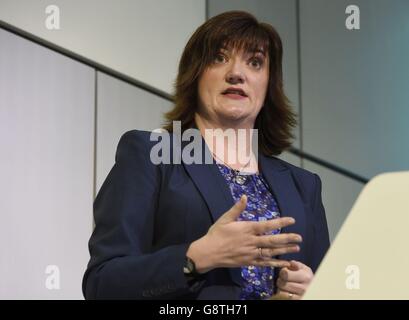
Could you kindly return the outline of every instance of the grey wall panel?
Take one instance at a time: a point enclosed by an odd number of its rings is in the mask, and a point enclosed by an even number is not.
[[[334,239],[358,196],[364,185],[360,183],[313,163],[307,160],[304,160],[304,165],[305,169],[318,174],[320,176],[322,183],[322,196],[324,207],[325,207],[331,242]]]
[[[296,0],[238,0],[232,1],[208,0],[208,6],[209,18],[225,11],[234,10],[245,10],[255,15],[260,20],[271,24],[279,33],[283,43],[284,56],[283,57],[283,69],[284,85],[286,93],[294,107],[295,112],[299,113],[298,75],[297,44],[296,9]],[[295,129],[294,133],[297,137],[294,146],[300,147],[299,135],[300,137],[299,129]]]
[[[87,243],[92,227],[94,95],[94,71],[70,59],[0,29],[0,144],[1,148],[0,167],[0,221],[0,299],[61,299],[82,299],[81,282],[88,258]],[[48,289],[45,281],[55,279],[57,268],[46,274],[48,265],[56,265],[59,271],[60,289]]]
[[[334,1],[316,0],[301,1],[301,47],[303,102],[303,138],[305,151],[369,178],[381,172],[409,169],[409,127],[407,123],[409,119],[409,61],[409,0],[357,0],[352,3],[360,7],[360,30],[347,30],[345,26],[345,8],[352,2],[343,0]]]
[[[97,124],[97,189],[98,191],[114,163],[116,148],[122,134],[129,130],[137,129],[142,130],[152,130],[161,127],[163,122],[163,113],[171,108],[172,103],[164,99],[153,95],[143,90],[111,77],[102,73],[98,73]]]

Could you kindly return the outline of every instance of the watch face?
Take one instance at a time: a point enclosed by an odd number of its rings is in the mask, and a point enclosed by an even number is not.
[[[184,265],[183,271],[185,274],[189,274],[190,272],[190,270],[185,266]]]
[[[190,258],[186,257],[184,269],[183,269],[185,274],[191,274],[194,270],[195,269],[194,264],[192,260]]]

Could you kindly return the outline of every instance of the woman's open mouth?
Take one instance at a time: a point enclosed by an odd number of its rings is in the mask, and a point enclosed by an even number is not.
[[[246,96],[244,96],[239,94],[231,93],[226,93],[228,94],[223,94],[224,96],[232,99],[238,99],[236,100],[245,99],[248,97]]]
[[[238,100],[247,98],[247,94],[240,88],[231,87],[222,92],[222,96],[223,95],[231,99],[235,99]]]

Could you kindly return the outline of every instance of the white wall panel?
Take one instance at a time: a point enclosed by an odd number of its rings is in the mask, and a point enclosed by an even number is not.
[[[193,32],[205,19],[205,0],[174,0],[170,1],[154,0],[64,0],[0,0],[0,19],[6,22],[108,67],[169,93],[172,91],[172,83],[176,75],[179,59],[183,49],[189,37]],[[46,18],[51,15],[45,12],[46,7],[52,4],[59,8],[60,24],[60,30],[48,30],[45,25]]]
[[[88,258],[87,243],[92,227],[94,99],[94,71],[68,58],[0,29],[0,145],[1,149],[0,166],[0,253],[0,299],[82,299],[81,280]],[[57,265],[60,273],[60,290],[48,290],[45,285],[47,277],[51,275],[45,273],[47,265]]]
[[[142,130],[151,130],[162,127],[163,119],[163,113],[171,109],[172,103],[143,90],[106,75],[102,73],[98,73],[97,134],[97,189],[98,191],[114,163],[117,145],[122,134],[129,130],[137,129]]]

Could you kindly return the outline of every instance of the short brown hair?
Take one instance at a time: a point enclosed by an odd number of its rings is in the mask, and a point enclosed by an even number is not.
[[[181,121],[182,131],[195,126],[194,116],[197,109],[198,97],[198,79],[206,68],[212,63],[222,47],[230,47],[248,52],[261,48],[269,55],[270,62],[268,87],[264,104],[256,119],[254,128],[258,129],[259,150],[266,155],[277,155],[290,146],[294,137],[291,131],[297,124],[296,117],[283,90],[282,59],[283,52],[281,38],[275,29],[269,24],[260,22],[250,13],[242,11],[228,11],[213,17],[200,26],[191,37],[185,47],[180,60],[178,74],[174,86],[174,108],[165,114],[165,129],[171,132],[173,121]]]

